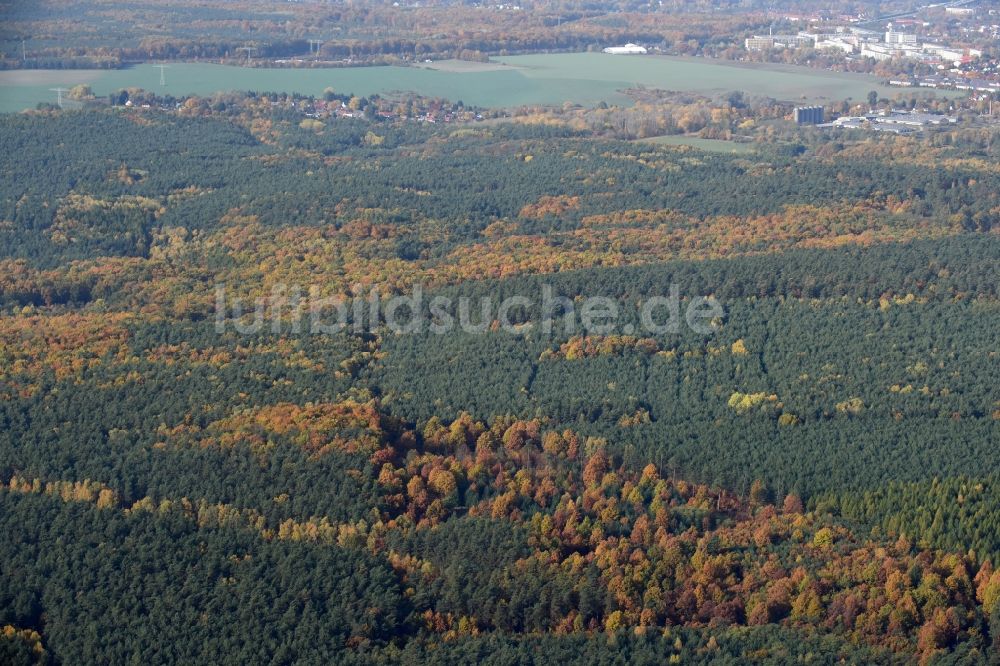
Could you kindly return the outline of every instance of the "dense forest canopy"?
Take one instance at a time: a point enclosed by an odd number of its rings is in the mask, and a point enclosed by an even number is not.
[[[997,389],[1000,180],[995,136],[981,128],[923,137],[810,137],[734,155],[596,137],[584,127],[534,121],[438,125],[356,118],[312,122],[256,95],[244,107],[195,102],[170,111],[112,108],[0,116],[0,532],[0,662],[9,663],[131,662],[240,663],[725,663],[810,661],[824,663],[987,663],[1000,647],[999,396]],[[348,309],[342,331],[318,331],[294,309],[322,298],[410,295],[418,284],[424,298],[408,315],[431,322],[456,312],[462,300],[492,303],[478,329],[401,333],[369,311]],[[680,309],[709,296],[723,309],[705,330],[646,331],[643,305],[676,293]],[[544,293],[574,306],[600,296],[619,311],[613,330],[597,333],[561,316],[543,328]],[[496,305],[514,296],[525,297],[503,326]],[[258,311],[267,325],[247,326]]]

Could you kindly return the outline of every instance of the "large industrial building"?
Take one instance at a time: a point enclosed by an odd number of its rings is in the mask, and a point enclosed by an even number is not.
[[[796,35],[755,35],[744,40],[745,47],[749,50],[763,50],[775,48],[795,48],[811,46],[815,43],[815,38],[810,35],[801,33]]]
[[[630,43],[623,46],[608,47],[603,49],[604,53],[616,55],[638,55],[647,54],[647,50],[645,47]]]
[[[823,124],[822,127],[849,129],[863,129],[900,134],[908,134],[935,127],[957,123],[959,119],[949,116],[916,112],[892,111],[890,112],[870,113],[863,116],[847,116],[839,118],[830,123]]]

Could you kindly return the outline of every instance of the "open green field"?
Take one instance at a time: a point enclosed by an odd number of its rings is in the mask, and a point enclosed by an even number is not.
[[[709,93],[743,90],[751,94],[770,96],[781,100],[814,102],[847,98],[862,99],[873,88],[889,98],[898,91],[878,85],[873,77],[858,74],[840,73],[794,66],[749,64],[701,58],[686,58],[663,56],[614,56],[598,53],[554,54],[522,56],[502,58],[502,62],[520,67],[525,78],[558,86],[571,82],[582,89],[613,91],[640,86],[667,90]]]
[[[744,154],[754,152],[755,144],[703,138],[695,136],[679,135],[666,135],[641,139],[640,142],[666,146],[687,146],[711,152],[735,153]]]
[[[398,67],[376,67],[333,69],[261,69],[198,63],[178,63],[168,66],[165,86],[159,86],[159,70],[148,64],[121,70],[101,71],[0,71],[0,111],[11,112],[30,108],[42,101],[55,101],[54,86],[68,87],[85,80],[99,96],[127,87],[138,87],[179,96],[234,90],[293,92],[319,95],[329,86],[339,92],[366,95],[410,91],[486,107],[573,103],[592,105],[602,101],[615,104],[629,104],[629,99],[619,91],[638,86],[709,94],[737,90],[788,100],[817,101],[846,98],[863,99],[870,89],[891,97],[896,91],[877,85],[872,77],[777,65],[753,67],[729,62],[659,56],[632,57],[590,53],[506,57],[499,60],[511,67]]]

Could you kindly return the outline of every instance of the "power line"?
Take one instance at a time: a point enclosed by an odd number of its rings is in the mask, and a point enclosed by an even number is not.
[[[165,74],[165,69],[170,67],[168,65],[158,64],[153,67],[160,69],[160,79],[159,83],[161,87],[166,85]]]
[[[60,108],[63,108],[62,92],[68,92],[68,90],[64,88],[58,87],[56,88],[48,89],[51,91],[57,92],[57,103]]]
[[[249,66],[251,62],[251,54],[257,49],[254,47],[240,47],[235,50],[238,51],[247,51],[247,66]]]

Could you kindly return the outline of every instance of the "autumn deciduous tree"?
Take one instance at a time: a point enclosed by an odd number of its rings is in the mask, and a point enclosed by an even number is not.
[[[755,507],[764,505],[768,501],[769,493],[763,481],[759,479],[755,479],[751,485],[749,497],[750,504]]]
[[[593,488],[598,486],[610,467],[610,461],[605,450],[601,448],[592,455],[588,460],[584,468],[582,479],[586,487]]]
[[[795,493],[790,493],[785,496],[782,506],[783,513],[791,513],[796,514],[804,511],[801,499]]]

